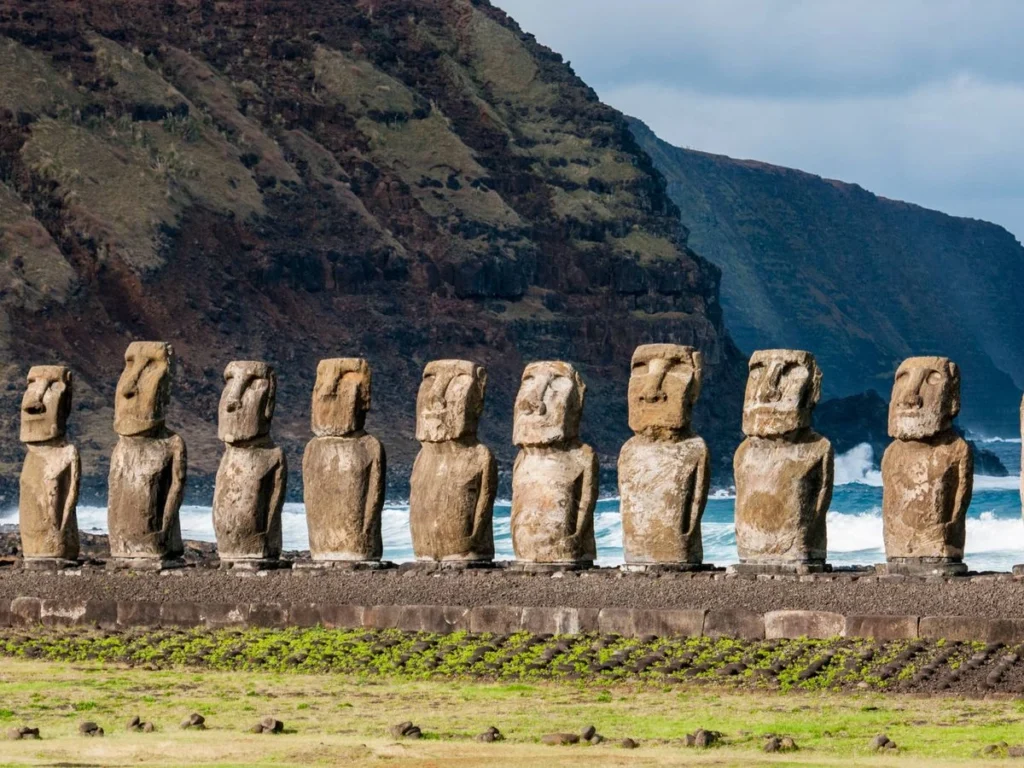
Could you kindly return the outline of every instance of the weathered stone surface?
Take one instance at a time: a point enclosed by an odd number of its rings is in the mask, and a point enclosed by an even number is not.
[[[887,560],[900,564],[959,563],[964,553],[966,513],[973,490],[973,458],[970,445],[953,430],[952,423],[960,409],[960,372],[954,362],[942,357],[918,357],[905,360],[896,373],[889,413],[889,432],[895,439],[886,451],[882,460],[884,540]]]
[[[347,561],[358,562],[379,561],[382,555],[381,512],[383,507],[386,476],[386,452],[378,439],[362,431],[371,400],[371,373],[367,361],[360,359],[331,359],[320,361],[312,401],[312,429],[316,437],[307,444],[303,458],[303,489],[311,557],[315,561]]]
[[[163,614],[165,608],[168,604],[151,601],[117,601],[116,606],[116,622],[119,627],[130,627],[134,626],[151,627],[159,626],[164,623],[173,624],[169,619],[165,621]]]
[[[254,603],[249,606],[249,610],[246,622],[249,626],[271,628],[289,626],[289,611],[287,605],[278,603]]]
[[[390,604],[368,607],[363,613],[363,626],[368,628],[385,629],[397,629],[413,632],[430,632],[443,634],[450,633],[468,612],[468,608],[459,606],[415,605],[394,606]]]
[[[116,388],[114,427],[119,436],[110,461],[108,500],[108,521],[111,558],[171,560],[180,556],[183,551],[180,531],[179,512],[183,497],[187,468],[186,448],[182,438],[165,427],[165,414],[169,403],[174,357],[172,346],[162,342],[133,342],[125,352],[125,366]]]
[[[844,636],[855,638],[866,638],[883,641],[910,639],[918,637],[919,625],[919,616],[863,615],[851,615],[846,617]]]
[[[734,471],[737,495],[735,508],[737,545],[741,563],[790,564],[823,564],[827,554],[826,515],[831,501],[834,469],[834,453],[830,442],[810,429],[811,414],[820,396],[821,374],[811,353],[791,350],[765,350],[754,353],[750,361],[743,420],[746,437],[734,456]]]
[[[344,629],[359,628],[365,626],[365,614],[368,609],[360,605],[348,605],[338,604],[336,605],[324,605],[320,607],[323,625],[327,628],[340,628]]]
[[[323,615],[320,605],[313,603],[293,603],[288,608],[288,623],[293,626],[308,628],[317,626],[323,624]]]
[[[630,426],[637,434],[623,446],[619,456],[618,473],[622,518],[624,559],[627,564],[670,563],[701,564],[703,556],[700,522],[706,503],[710,480],[710,454],[704,441],[690,432],[692,408],[699,394],[702,377],[702,355],[691,347],[665,344],[639,346],[633,355],[628,397]]]
[[[487,632],[497,634],[511,634],[519,631],[522,624],[523,608],[511,606],[478,606],[470,609],[468,616],[469,624],[468,628],[470,632],[477,633]]]
[[[597,456],[591,447],[580,442],[578,436],[586,388],[582,378],[572,365],[562,362],[538,362],[526,366],[515,405],[513,440],[521,449],[513,467],[511,525],[514,550],[518,561],[559,564],[591,564],[596,556],[593,521],[599,481]]]
[[[72,374],[68,368],[61,366],[35,366],[30,369],[21,406],[21,440],[27,445],[27,454],[20,477],[19,524],[23,554],[26,559],[58,559],[74,561],[79,555],[79,541],[76,510],[81,472],[81,461],[76,447],[65,441],[66,425],[72,399]]]
[[[765,627],[762,613],[740,609],[726,609],[724,610],[709,610],[705,618],[703,634],[709,637],[730,637],[739,639],[754,640],[763,639],[765,635]]]
[[[521,630],[535,634],[575,634],[598,631],[600,610],[596,609],[582,609],[563,607],[542,607],[532,606],[522,608]]]
[[[836,613],[816,611],[794,611],[785,610],[768,612],[764,616],[765,639],[781,639],[805,637],[815,639],[825,639],[844,635],[846,624],[845,616]]]
[[[483,407],[487,378],[486,369],[469,361],[441,360],[426,364],[417,399],[417,421],[416,436],[422,445],[413,467],[410,484],[410,524],[414,553],[419,561],[487,562],[493,559],[493,507],[497,486],[497,464],[490,450],[477,440],[477,427]]]
[[[213,504],[213,520],[221,562],[230,563],[249,561],[272,562],[279,558],[282,546],[281,512],[284,504],[287,470],[284,452],[274,444],[269,433],[275,405],[276,375],[272,367],[262,362],[236,361],[228,364],[225,373],[225,387],[220,401],[218,434],[226,446],[217,474]]]
[[[103,628],[112,628],[118,625],[118,610],[116,601],[95,599],[83,600],[63,600],[43,599],[40,605],[40,622],[47,626],[99,626]]]
[[[34,597],[17,597],[11,601],[10,608],[10,622],[12,626],[30,626],[40,623],[41,609],[42,600]]]
[[[919,637],[927,639],[945,639],[951,641],[998,642],[1006,644],[1012,644],[1024,641],[1024,619],[981,619],[964,616],[927,616],[920,619],[919,628]]]
[[[662,637],[678,636],[697,637],[702,635],[706,611],[702,610],[676,610],[672,609],[654,610],[647,610],[623,608],[606,608],[600,610],[598,622],[599,632],[619,634],[628,637],[640,637],[651,635]]]

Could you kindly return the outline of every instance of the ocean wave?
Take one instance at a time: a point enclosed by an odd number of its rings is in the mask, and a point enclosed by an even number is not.
[[[870,444],[864,443],[856,446],[846,452],[835,457],[835,485],[857,484],[878,487],[882,486],[881,472],[874,468],[874,458],[873,449]]]

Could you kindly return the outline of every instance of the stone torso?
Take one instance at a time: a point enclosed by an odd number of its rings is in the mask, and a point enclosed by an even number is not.
[[[745,562],[784,563],[824,560],[827,553],[826,524],[825,519],[832,493],[833,453],[830,442],[812,431],[796,440],[749,437],[740,446],[734,458],[734,469],[737,498],[735,504],[736,536],[740,560]]]
[[[213,505],[213,518],[219,553],[222,559],[273,559],[279,557],[282,546],[281,514],[284,498],[285,457],[282,450],[275,446],[238,446],[227,444],[217,473]]]
[[[593,526],[593,515],[596,498],[597,472],[596,456],[590,446],[580,445],[573,448],[524,447],[518,455],[513,474],[513,482],[511,522],[514,549],[517,559],[527,562],[548,563],[591,562],[597,557]]]
[[[934,441],[896,440],[887,448],[882,461],[884,538],[887,558],[911,557],[962,558],[965,541],[965,519],[972,492],[973,462],[970,448],[965,439],[955,436]]]
[[[494,553],[492,516],[497,483],[497,465],[489,449],[478,442],[447,441],[438,443],[424,443],[414,463],[410,487],[410,522],[414,553],[419,560],[462,560],[471,561],[492,560]]]
[[[166,504],[175,482],[174,476],[176,463],[185,464],[185,447],[181,437],[172,432],[163,437],[120,437],[111,456],[109,479],[108,518],[111,553],[113,557],[177,557],[183,552],[177,508],[169,512],[170,519],[165,521]]]
[[[307,444],[303,458],[304,499],[308,526],[311,556],[318,560],[363,561],[379,559],[382,554],[381,521],[381,505],[383,501],[384,469],[384,451],[379,441],[369,434],[358,437],[317,437]]]
[[[73,445],[29,445],[20,480],[19,523],[23,552],[26,557],[59,558],[72,560],[78,557],[79,541],[76,513],[73,507],[65,520],[65,510],[69,497],[76,496],[79,458],[77,450]]]
[[[709,478],[708,465],[709,453],[705,442],[697,436],[682,440],[656,440],[638,434],[627,442],[620,453],[618,467],[623,533],[624,558],[627,563],[702,563],[702,549],[700,521],[707,498]]]

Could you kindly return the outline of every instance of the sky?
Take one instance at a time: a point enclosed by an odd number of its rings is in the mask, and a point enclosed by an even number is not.
[[[1019,0],[493,0],[543,43],[562,54],[605,102],[646,122],[660,137],[678,146],[779,164],[858,184],[877,194],[958,215],[995,221],[1024,241],[1024,4]]]

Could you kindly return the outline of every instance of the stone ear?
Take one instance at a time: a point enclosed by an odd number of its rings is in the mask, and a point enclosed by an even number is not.
[[[479,398],[482,404],[486,390],[487,382],[488,381],[487,370],[482,366],[476,366],[474,373],[475,374],[476,386],[479,394]]]
[[[948,364],[947,374],[950,380],[952,389],[950,407],[951,416],[955,418],[959,414],[961,406],[961,377],[958,365],[954,362],[950,361]]]
[[[691,396],[691,402],[695,403],[698,399],[702,388],[703,380],[703,356],[700,351],[694,350],[691,356],[691,363],[694,373],[693,378],[694,384]]]
[[[586,389],[586,385],[581,375],[578,371],[574,370],[573,375],[573,379],[577,394],[579,410],[583,411]]]
[[[273,368],[269,368],[267,376],[268,384],[268,389],[264,407],[264,418],[269,422],[272,418],[274,413],[276,402],[276,393],[277,383],[276,374]]]
[[[821,397],[822,381],[823,374],[816,362],[812,362],[812,378],[810,398],[808,403],[809,407],[813,407],[817,405]]]

